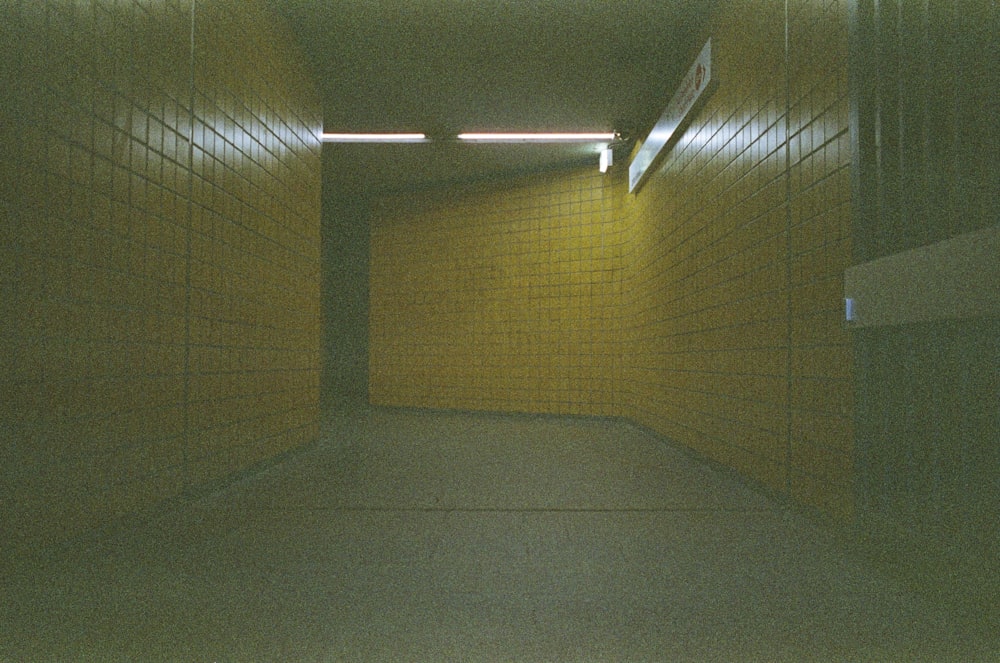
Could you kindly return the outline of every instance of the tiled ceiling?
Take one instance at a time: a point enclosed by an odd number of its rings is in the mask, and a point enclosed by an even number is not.
[[[643,135],[659,115],[707,34],[705,23],[712,0],[267,0],[287,21],[309,59],[321,93],[325,132],[421,132],[444,138],[465,131],[621,131],[627,136]],[[413,145],[325,145],[331,192],[347,198],[589,162],[597,163],[596,145],[471,145],[442,141]]]

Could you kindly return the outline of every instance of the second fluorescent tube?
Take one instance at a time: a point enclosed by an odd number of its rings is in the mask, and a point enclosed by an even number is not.
[[[571,142],[593,142],[610,141],[615,138],[615,133],[463,133],[458,135],[459,140],[471,142],[533,142],[548,143]]]

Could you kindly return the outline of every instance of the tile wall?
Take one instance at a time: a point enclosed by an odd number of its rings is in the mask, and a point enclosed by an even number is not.
[[[795,0],[788,3],[789,212],[790,368],[789,490],[792,497],[848,520],[854,509],[854,358],[851,333],[845,324],[843,273],[852,264],[853,254],[848,72],[849,44],[849,0]]]
[[[618,413],[618,378],[621,351],[619,309],[623,246],[620,220],[614,212],[621,190],[592,166],[584,170],[468,186],[382,201],[373,214],[371,225],[370,395],[375,404],[480,410],[611,415]]]
[[[648,181],[630,201],[631,270],[626,284],[632,324],[627,331],[632,350],[626,371],[631,417],[777,491],[843,519],[850,518],[852,485],[852,359],[849,336],[843,322],[842,275],[851,258],[851,234],[847,85],[847,3],[803,1],[799,2],[721,3],[712,27],[713,77],[719,85]]]
[[[766,2],[734,15],[722,12],[711,36],[715,91],[632,201],[632,270],[629,281],[632,352],[628,372],[635,419],[724,464],[730,465],[771,487],[783,488],[786,480],[789,389],[788,385],[787,184],[784,142],[785,80],[782,2]]]
[[[5,3],[0,34],[2,101],[0,261],[0,337],[4,346],[0,400],[0,529],[5,536],[4,554],[24,554],[64,540],[313,439],[318,422],[320,159],[318,103],[288,36],[256,3],[231,0],[94,1],[28,0]]]

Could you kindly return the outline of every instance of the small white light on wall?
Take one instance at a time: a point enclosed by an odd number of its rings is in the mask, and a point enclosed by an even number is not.
[[[601,150],[600,157],[599,168],[601,173],[606,173],[613,162],[613,155],[611,147],[606,147]]]

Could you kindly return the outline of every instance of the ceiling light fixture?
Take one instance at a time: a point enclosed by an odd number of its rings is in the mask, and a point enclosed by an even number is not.
[[[428,141],[426,135],[422,133],[321,133],[322,142],[329,143],[419,143]]]
[[[492,142],[496,143],[521,142],[554,143],[571,142],[594,142],[611,141],[615,139],[615,133],[463,133],[458,135],[459,140],[470,142]]]

